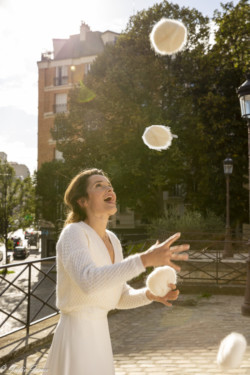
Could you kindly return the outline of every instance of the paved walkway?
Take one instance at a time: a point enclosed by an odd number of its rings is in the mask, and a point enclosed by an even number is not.
[[[156,303],[142,308],[118,312],[109,317],[109,321],[113,347],[116,375],[174,375],[190,374],[195,375],[233,374],[237,375],[246,374],[250,375],[250,317],[242,317],[241,308],[244,298],[240,296],[232,296],[216,295],[209,297],[194,295],[182,295],[172,308],[168,308]],[[244,334],[249,344],[240,368],[235,370],[223,371],[216,366],[216,357],[220,340],[233,331]],[[48,354],[49,344],[35,351],[14,360],[14,362],[6,364],[0,368],[0,374],[36,374],[40,375]]]

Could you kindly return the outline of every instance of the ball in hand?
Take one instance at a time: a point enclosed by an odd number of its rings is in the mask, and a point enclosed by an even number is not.
[[[160,297],[164,297],[171,289],[168,284],[176,284],[177,280],[177,276],[176,272],[172,267],[168,266],[162,266],[164,267],[159,267],[155,268],[153,272],[149,274],[146,281],[146,285],[153,295]]]

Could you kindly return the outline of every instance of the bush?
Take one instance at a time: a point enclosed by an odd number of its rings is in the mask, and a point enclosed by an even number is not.
[[[203,215],[199,212],[186,209],[184,213],[181,216],[177,211],[173,210],[164,217],[153,220],[149,227],[149,232],[150,238],[157,239],[162,241],[171,235],[177,232],[181,232],[182,234],[181,238],[182,242],[188,240],[192,249],[203,249],[211,246],[212,242],[217,241],[224,241],[224,231],[225,225],[222,219],[210,211],[207,211],[206,215]],[[217,248],[219,248],[217,243]]]

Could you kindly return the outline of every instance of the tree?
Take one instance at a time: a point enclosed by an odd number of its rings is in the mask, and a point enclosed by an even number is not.
[[[33,223],[35,216],[35,201],[34,186],[30,177],[23,180],[15,177],[14,169],[6,162],[0,162],[0,203],[1,201],[0,210],[0,239],[4,241],[6,253],[6,263],[7,261],[8,239],[9,233],[19,228],[23,228],[23,229]]]
[[[181,186],[185,203],[205,214],[208,207],[219,215],[224,216],[225,208],[224,204],[225,190],[222,162],[229,152],[235,160],[234,182],[232,180],[232,192],[236,199],[232,201],[232,214],[242,222],[245,216],[246,194],[243,189],[247,153],[241,151],[247,141],[240,117],[238,100],[235,90],[243,80],[244,73],[247,68],[247,38],[249,25],[248,20],[247,1],[242,0],[234,7],[232,3],[222,5],[222,12],[215,12],[214,21],[217,28],[214,46],[209,45],[209,20],[196,10],[183,7],[165,1],[137,14],[130,18],[127,28],[115,45],[106,46],[102,55],[98,56],[84,83],[74,89],[71,93],[69,116],[61,115],[55,121],[54,137],[57,142],[57,148],[64,153],[66,175],[71,175],[86,167],[100,167],[109,173],[121,203],[135,209],[147,220],[161,215],[163,206],[163,190],[173,191],[177,185]],[[157,56],[151,48],[149,40],[149,34],[153,26],[161,17],[173,18],[182,20],[188,29],[188,43],[183,51],[172,56]],[[159,152],[148,149],[141,140],[145,127],[152,124],[161,124],[170,126],[173,133],[179,136],[166,152]]]
[[[46,220],[57,226],[59,220],[63,220],[65,217],[65,213],[63,207],[63,198],[66,187],[69,182],[71,178],[71,174],[66,171],[64,163],[61,161],[56,161],[44,163],[37,173],[36,178],[36,186],[37,208],[37,218],[41,217]]]
[[[72,170],[79,166],[85,167],[94,166],[101,167],[108,172],[111,177],[121,203],[125,203],[140,212],[146,218],[161,215],[163,208],[162,191],[170,189],[175,185],[183,183],[183,177],[186,166],[183,162],[184,155],[180,147],[180,142],[176,140],[170,150],[160,153],[147,149],[141,139],[145,127],[154,124],[163,124],[170,125],[173,132],[181,136],[184,118],[191,121],[190,108],[190,99],[185,88],[190,86],[196,53],[199,54],[207,48],[208,38],[208,19],[195,10],[190,10],[164,1],[145,11],[141,12],[131,18],[126,31],[119,39],[115,46],[107,46],[103,54],[97,58],[85,83],[97,95],[92,102],[83,102],[79,99],[82,88],[78,87],[71,93],[70,112],[68,117],[61,117],[56,120],[56,129],[62,129],[63,134],[56,136],[58,149],[62,151],[66,162],[72,166]],[[149,34],[155,22],[163,16],[173,18],[182,19],[189,31],[189,41],[185,51],[174,56],[164,57],[156,56],[150,46]]]
[[[201,155],[202,164],[197,176],[199,193],[196,197],[196,204],[203,208],[208,206],[218,214],[225,212],[225,179],[223,173],[223,161],[229,154],[234,160],[234,169],[231,181],[231,216],[235,225],[237,221],[242,222],[247,219],[247,202],[248,196],[247,192],[243,187],[246,182],[247,170],[247,134],[240,116],[239,102],[236,93],[236,88],[244,81],[244,77],[249,68],[249,50],[248,46],[249,26],[249,5],[247,1],[242,0],[234,7],[232,2],[222,5],[222,12],[215,11],[213,20],[217,26],[215,34],[215,43],[210,50],[203,58],[203,68],[195,84],[200,93],[196,107],[200,121],[200,128],[203,151]],[[210,165],[210,174],[205,171],[205,165]]]

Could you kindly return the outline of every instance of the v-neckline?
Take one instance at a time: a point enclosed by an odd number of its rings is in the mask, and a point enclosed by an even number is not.
[[[115,248],[111,237],[110,236],[107,230],[105,230],[106,235],[107,235],[110,242],[112,246],[113,250],[114,257],[114,261],[112,261],[109,251],[106,245],[100,235],[89,225],[86,222],[82,221],[83,225],[84,224],[93,231],[98,238],[102,243],[106,250],[107,254],[108,257],[111,263],[111,264],[115,264],[116,258]]]

